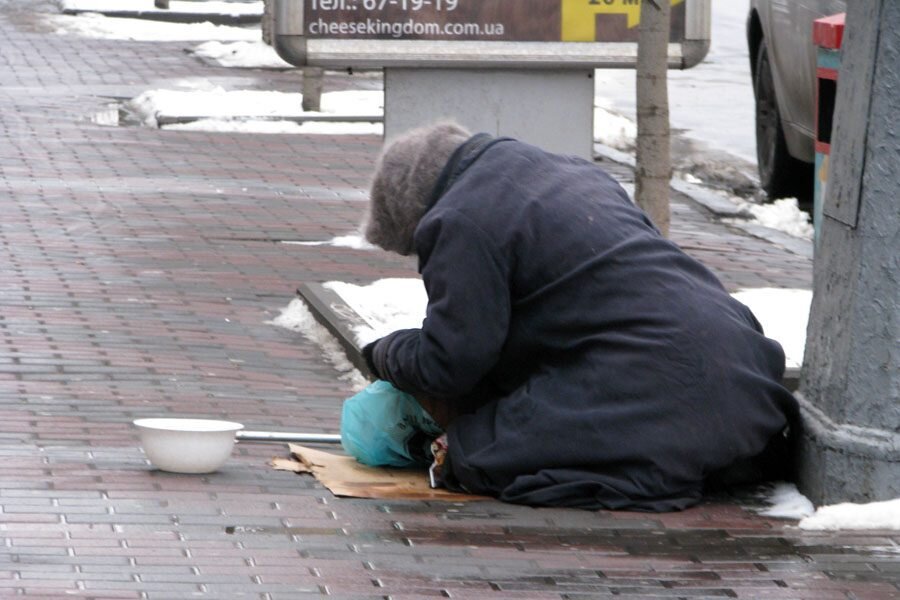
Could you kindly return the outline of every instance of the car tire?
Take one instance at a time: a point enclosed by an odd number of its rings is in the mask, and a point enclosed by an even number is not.
[[[770,200],[786,197],[796,197],[802,202],[807,202],[812,198],[813,186],[813,166],[792,157],[789,153],[783,130],[766,42],[762,40],[758,48],[754,81],[757,155],[760,186],[765,192]]]

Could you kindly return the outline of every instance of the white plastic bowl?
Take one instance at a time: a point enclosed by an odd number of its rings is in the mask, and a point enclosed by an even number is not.
[[[197,474],[214,472],[224,465],[230,456],[235,442],[235,433],[244,427],[241,423],[215,420],[176,418],[151,418],[134,420],[134,425],[138,428],[144,452],[154,466],[159,469],[172,472]]]

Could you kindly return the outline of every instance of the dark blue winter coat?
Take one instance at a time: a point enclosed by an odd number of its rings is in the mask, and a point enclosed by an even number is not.
[[[711,272],[661,235],[606,171],[584,160],[547,153],[522,142],[477,135],[459,148],[443,171],[432,204],[415,231],[415,248],[429,300],[423,328],[395,332],[374,346],[381,376],[404,391],[447,400],[471,410],[448,428],[451,473],[468,490],[520,504],[669,510],[687,507],[700,498],[705,477],[739,459],[755,456],[784,428],[797,403],[781,383],[785,357],[778,343],[765,337],[750,310],[732,298]]]

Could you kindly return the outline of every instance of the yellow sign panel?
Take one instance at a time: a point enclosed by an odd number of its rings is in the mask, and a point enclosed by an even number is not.
[[[591,42],[596,40],[596,14],[627,15],[627,28],[632,29],[640,23],[641,0],[561,0],[561,41]],[[673,6],[681,3],[685,0],[670,0]]]

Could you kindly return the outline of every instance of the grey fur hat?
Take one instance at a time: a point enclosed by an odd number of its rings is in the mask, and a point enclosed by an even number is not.
[[[436,124],[409,131],[388,145],[382,152],[377,163],[370,193],[369,211],[365,225],[365,236],[368,241],[384,249],[406,255],[413,253],[413,238],[415,229],[428,207],[432,192],[443,169],[455,150],[471,137],[471,133],[457,124],[450,122],[441,122]]]

